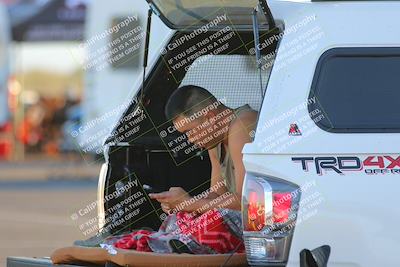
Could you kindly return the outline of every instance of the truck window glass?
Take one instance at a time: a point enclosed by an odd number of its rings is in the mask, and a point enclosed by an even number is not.
[[[130,19],[127,17],[117,17],[112,19],[112,23],[111,28],[118,29],[113,32],[110,38],[109,46],[109,61],[113,69],[132,69],[140,67],[142,47],[142,42],[144,42],[144,36],[142,27],[140,22],[140,18],[134,19]]]
[[[230,18],[219,23],[219,26],[226,26],[230,25],[241,26],[245,26],[252,25],[251,13],[258,4],[258,0],[247,0],[249,1],[235,0],[224,1],[216,0],[182,0],[178,1],[174,0],[153,0],[152,2],[157,8],[161,14],[161,18],[169,27],[176,28],[196,27],[201,26],[214,19],[221,16],[226,16]],[[265,17],[259,13],[260,24],[267,24]]]
[[[316,121],[317,125],[325,131],[337,133],[358,133],[367,132],[371,133],[394,132],[400,132],[400,106],[397,101],[400,97],[400,76],[397,72],[400,68],[400,48],[334,48],[324,53],[318,62],[311,89],[310,98],[316,97],[316,103],[308,106],[310,114],[318,110],[324,114],[323,119]]]

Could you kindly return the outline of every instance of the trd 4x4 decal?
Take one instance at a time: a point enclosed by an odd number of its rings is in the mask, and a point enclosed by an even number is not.
[[[335,173],[343,174],[344,171],[363,171],[368,174],[383,174],[387,173],[392,174],[400,174],[400,156],[395,157],[389,156],[367,156],[364,160],[358,157],[352,156],[338,156],[334,157],[293,157],[292,161],[299,163],[301,163],[303,171],[309,172],[309,167],[315,167],[317,174],[322,175],[324,170],[329,170],[337,172]]]

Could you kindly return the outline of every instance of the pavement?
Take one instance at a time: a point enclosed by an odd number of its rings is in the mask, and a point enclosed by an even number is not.
[[[36,181],[59,180],[65,179],[70,180],[97,179],[102,162],[100,160],[96,161],[95,160],[89,161],[77,157],[65,157],[49,158],[37,157],[25,159],[23,162],[5,161],[0,161],[0,181]]]
[[[96,217],[95,211],[87,217],[75,220],[70,216],[96,200],[97,188],[97,178],[100,168],[100,163],[89,164],[82,160],[68,160],[64,158],[50,159],[36,158],[20,162],[0,162],[0,267],[6,266],[6,256],[13,256],[40,257],[48,256],[57,248],[71,245],[76,240],[89,238],[80,229],[80,225],[92,217]]]

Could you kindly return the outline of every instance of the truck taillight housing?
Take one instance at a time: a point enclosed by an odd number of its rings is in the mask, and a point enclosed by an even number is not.
[[[273,195],[269,194],[270,188],[269,184],[265,181],[261,180],[252,179],[247,181],[244,188],[243,197],[243,219],[244,231],[262,231],[267,224],[267,221],[271,219],[272,214],[272,210],[267,209],[272,206],[272,196]]]
[[[287,262],[292,237],[294,230],[301,194],[300,187],[290,182],[275,178],[266,177],[250,174],[246,174],[243,190],[242,209],[243,216],[244,236],[248,262],[252,265],[285,265]]]

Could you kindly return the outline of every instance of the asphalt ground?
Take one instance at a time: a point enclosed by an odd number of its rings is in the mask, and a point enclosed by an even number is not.
[[[13,256],[40,257],[50,255],[53,250],[60,247],[72,245],[74,240],[89,238],[78,228],[81,221],[72,219],[71,215],[96,200],[97,188],[97,176],[101,165],[94,165],[90,166],[86,164],[54,162],[44,162],[10,163],[0,163],[0,266],[6,266],[6,256]]]

